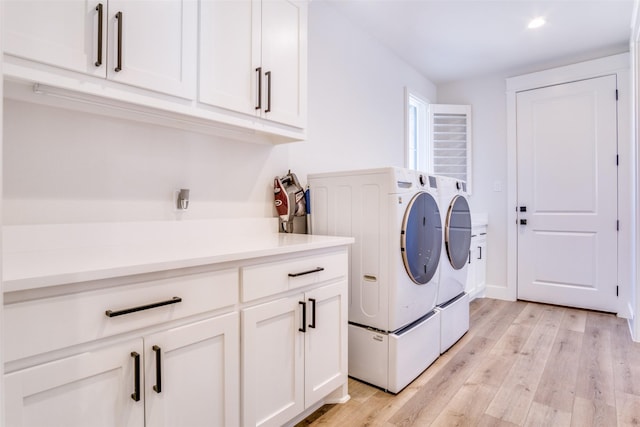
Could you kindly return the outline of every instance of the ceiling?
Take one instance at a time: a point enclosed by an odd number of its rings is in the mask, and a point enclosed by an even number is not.
[[[434,83],[438,84],[496,73],[515,75],[628,51],[634,0],[545,0],[535,1],[513,0],[325,0],[331,3],[354,24],[360,27],[395,52],[400,57],[420,71]],[[543,27],[533,30],[527,28],[528,22],[538,16],[545,16],[547,23]]]

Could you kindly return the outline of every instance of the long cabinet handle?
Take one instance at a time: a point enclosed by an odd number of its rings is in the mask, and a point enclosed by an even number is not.
[[[310,324],[309,325],[310,328],[316,328],[316,299],[312,298],[308,298],[311,303],[312,315],[312,319]]]
[[[155,352],[156,372],[156,383],[153,387],[153,390],[158,394],[162,392],[162,385],[161,354],[162,351],[160,347],[155,345],[151,348]]]
[[[267,80],[267,106],[265,110],[265,114],[271,111],[271,88],[272,86],[271,71],[265,72],[265,74]]]
[[[302,301],[299,301],[299,305],[302,305],[302,327],[300,328],[299,329],[300,332],[306,333],[306,302]]]
[[[140,356],[136,351],[132,352],[130,356],[134,358],[134,393],[131,394],[131,398],[137,402],[140,400],[140,374],[141,376],[140,367]]]
[[[98,30],[97,45],[97,61],[95,62],[95,66],[98,67],[102,65],[103,49],[102,51],[103,41],[103,4],[99,2],[96,7],[96,11],[98,12]]]
[[[317,268],[310,270],[302,272],[296,273],[289,273],[288,276],[291,277],[297,277],[313,273],[318,272],[324,271],[324,268],[322,267],[317,267]]]
[[[482,259],[482,247],[480,246],[478,246],[479,251],[479,255],[477,259]]]
[[[105,312],[106,317],[114,317],[128,314],[136,312],[150,309],[182,302],[182,298],[178,297],[174,297],[170,300],[168,300],[135,307],[130,308],[117,311],[107,310]]]
[[[120,72],[122,69],[122,48],[123,28],[122,24],[123,20],[123,14],[120,10],[115,16],[118,22],[117,27],[117,64],[114,70],[116,72]]]
[[[260,110],[262,107],[262,67],[259,67],[255,69],[256,73],[257,85],[257,104],[255,107],[256,110]]]

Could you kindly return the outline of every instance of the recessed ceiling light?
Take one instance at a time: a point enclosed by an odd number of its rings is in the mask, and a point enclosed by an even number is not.
[[[529,22],[528,27],[529,29],[533,29],[541,27],[544,25],[545,25],[546,21],[544,17],[536,17]]]

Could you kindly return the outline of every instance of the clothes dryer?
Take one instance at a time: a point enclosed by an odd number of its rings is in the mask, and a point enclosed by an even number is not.
[[[349,337],[349,375],[392,392],[397,393],[432,363],[439,356],[439,313],[435,312],[437,294],[438,268],[442,246],[442,222],[437,202],[437,180],[417,171],[398,168],[383,168],[309,175],[308,180],[310,190],[312,213],[312,228],[315,233],[355,237],[350,254]]]
[[[444,238],[440,264],[437,307],[441,314],[441,325],[440,350],[442,354],[464,335],[469,328],[469,297],[464,291],[466,283],[469,254],[471,239],[471,215],[466,190],[466,183],[449,177],[438,176],[437,180],[442,214]]]

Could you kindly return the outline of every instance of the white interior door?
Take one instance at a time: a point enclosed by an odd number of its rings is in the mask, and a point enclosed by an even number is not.
[[[611,75],[517,93],[518,219],[518,298],[528,300],[614,312],[617,308],[617,134],[616,77]]]

